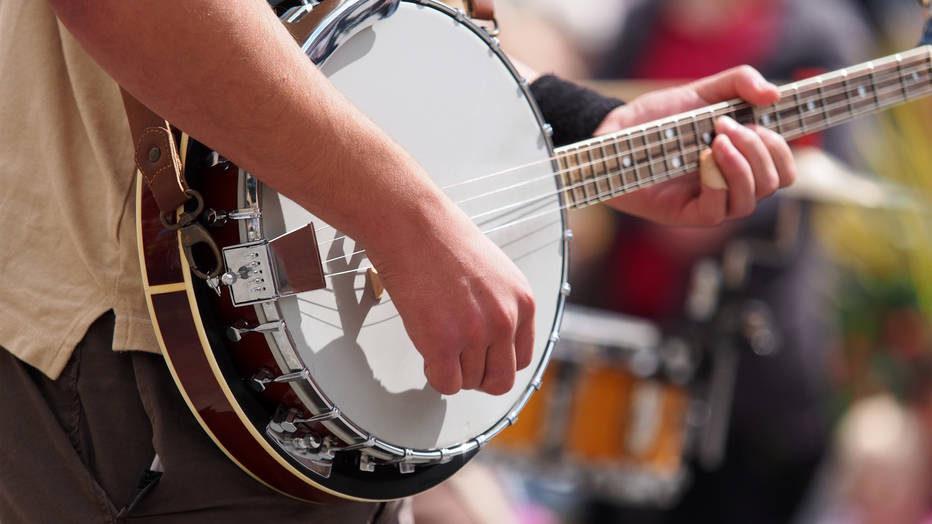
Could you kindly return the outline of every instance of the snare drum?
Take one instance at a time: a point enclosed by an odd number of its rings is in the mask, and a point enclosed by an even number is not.
[[[639,319],[568,305],[565,311],[563,331],[539,393],[527,404],[516,424],[502,432],[489,446],[497,460],[506,459],[521,470],[535,473],[546,472],[548,477],[576,481],[588,492],[632,502],[665,501],[678,492],[685,478],[684,460],[693,434],[687,419],[694,400],[686,386],[664,378],[661,333],[652,323]]]

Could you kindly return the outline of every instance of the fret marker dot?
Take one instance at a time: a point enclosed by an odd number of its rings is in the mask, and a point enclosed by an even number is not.
[[[761,123],[764,125],[769,125],[771,121],[770,115],[768,114],[763,114],[761,118]]]
[[[667,129],[665,132],[666,138],[668,138],[669,139],[674,137],[675,136],[674,131],[673,129]]]
[[[919,79],[919,73],[917,72],[913,72],[911,76],[914,81],[918,81]]]
[[[702,134],[702,140],[706,145],[711,144],[712,138],[710,134],[711,133],[706,132]]]
[[[860,97],[864,97],[867,95],[867,91],[865,87],[863,85],[859,85],[857,89],[858,94]]]
[[[678,168],[681,167],[681,161],[679,157],[674,157],[672,160],[672,164],[674,168]]]
[[[625,168],[630,167],[632,163],[631,158],[628,156],[627,156],[622,159],[622,163]]]
[[[807,109],[810,111],[814,111],[816,107],[816,105],[814,101],[809,101],[807,104]]]

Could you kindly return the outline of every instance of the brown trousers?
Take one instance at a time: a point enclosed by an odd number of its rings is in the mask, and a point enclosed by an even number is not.
[[[273,492],[245,474],[214,446],[187,409],[160,356],[136,352],[117,353],[110,350],[114,316],[109,313],[95,321],[58,380],[53,381],[0,348],[0,523],[112,523],[116,522],[163,523],[261,522],[290,523],[388,523],[406,519],[409,509],[402,503],[376,504],[353,503],[317,505],[299,502]],[[127,516],[117,515],[137,497],[137,482],[158,452],[164,472],[158,484],[136,504]]]

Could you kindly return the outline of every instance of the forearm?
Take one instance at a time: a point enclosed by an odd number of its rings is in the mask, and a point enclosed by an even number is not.
[[[141,2],[116,0],[53,0],[49,2],[70,31],[111,76],[146,105],[194,137],[212,147],[324,219],[364,242],[375,234],[374,224],[389,224],[405,215],[406,208],[425,206],[443,197],[413,160],[344,98],[305,56],[263,0],[230,3],[222,0]],[[409,209],[414,217],[422,209]]]

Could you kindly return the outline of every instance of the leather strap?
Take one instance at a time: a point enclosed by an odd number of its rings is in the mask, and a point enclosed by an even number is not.
[[[189,189],[183,175],[181,162],[170,124],[150,110],[131,95],[121,88],[121,92],[129,123],[135,150],[135,162],[150,190],[163,216],[174,218],[175,211],[190,198],[185,192]]]

